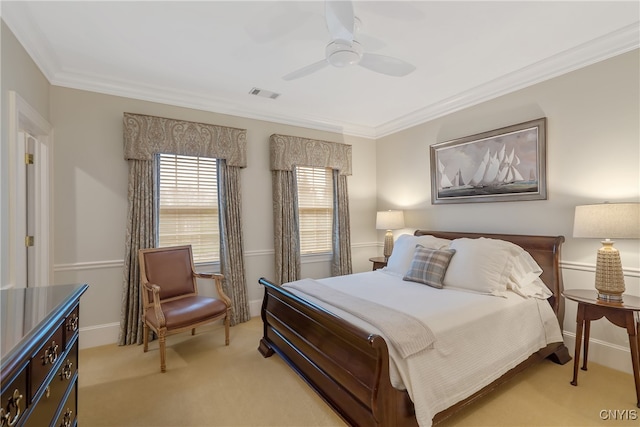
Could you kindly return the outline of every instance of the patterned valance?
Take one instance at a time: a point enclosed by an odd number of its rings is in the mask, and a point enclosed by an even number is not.
[[[162,153],[225,159],[228,166],[237,167],[246,167],[246,130],[221,126],[128,113],[124,113],[124,159],[151,160],[155,154]]]
[[[351,145],[319,140],[309,139],[292,136],[273,134],[270,138],[271,170],[293,170],[295,166],[320,167],[324,167],[339,170],[340,175],[352,175],[352,149]]]

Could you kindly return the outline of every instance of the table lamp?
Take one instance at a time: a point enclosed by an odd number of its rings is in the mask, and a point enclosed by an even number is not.
[[[602,247],[598,250],[596,268],[595,287],[598,292],[598,299],[607,302],[622,302],[622,295],[625,290],[624,280],[619,251],[613,247],[614,242],[610,238],[640,238],[640,203],[605,203],[599,204],[576,206],[574,222],[573,236],[579,238],[603,238]]]
[[[403,211],[393,210],[389,210],[387,211],[383,211],[377,212],[376,223],[376,229],[381,230],[386,230],[383,253],[387,261],[392,252],[394,243],[392,230],[404,228],[404,218]]]

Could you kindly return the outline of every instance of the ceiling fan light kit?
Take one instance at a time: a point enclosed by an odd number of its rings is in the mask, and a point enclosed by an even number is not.
[[[335,40],[328,44],[325,51],[327,61],[333,66],[341,68],[350,65],[354,65],[359,63],[362,57],[363,49],[361,44],[355,40],[351,42],[343,40]]]
[[[283,79],[289,81],[309,75],[323,68],[328,64],[338,68],[342,68],[352,65],[358,65],[375,72],[389,76],[402,77],[414,71],[415,67],[411,64],[399,59],[382,55],[367,53],[355,37],[361,26],[361,21],[354,14],[352,1],[333,1],[327,0],[325,4],[325,16],[326,24],[331,40],[325,49],[325,59],[311,64],[285,75]]]

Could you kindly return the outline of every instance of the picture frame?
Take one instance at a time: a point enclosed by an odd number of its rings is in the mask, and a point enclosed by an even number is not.
[[[521,201],[540,200],[547,200],[546,163],[546,118],[541,118],[498,129],[436,144],[430,145],[431,192],[432,204]]]

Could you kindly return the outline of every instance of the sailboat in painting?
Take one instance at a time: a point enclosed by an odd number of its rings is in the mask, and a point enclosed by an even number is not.
[[[438,168],[440,176],[439,188],[443,189],[446,188],[450,188],[454,186],[445,173],[445,167],[439,159],[438,164]]]
[[[449,197],[469,195],[485,195],[505,194],[537,191],[537,181],[535,177],[535,173],[531,171],[531,179],[526,180],[518,168],[521,162],[512,146],[508,153],[505,143],[499,149],[492,152],[488,147],[485,151],[480,162],[468,182],[465,183],[462,172],[459,168],[451,180],[446,173],[446,166],[438,159],[439,185],[439,197]]]
[[[503,145],[499,151],[491,154],[489,149],[488,149],[470,183],[474,186],[479,187],[501,185],[524,181],[523,177],[516,167],[520,164],[520,160],[512,147],[510,155],[505,155],[505,146]]]

